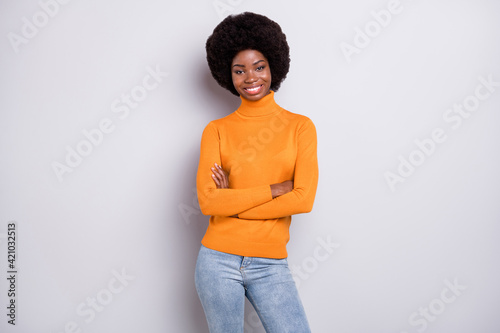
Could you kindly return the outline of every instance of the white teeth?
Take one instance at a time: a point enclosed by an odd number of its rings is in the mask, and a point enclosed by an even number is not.
[[[260,86],[252,88],[246,88],[246,90],[250,92],[254,92],[260,89]]]

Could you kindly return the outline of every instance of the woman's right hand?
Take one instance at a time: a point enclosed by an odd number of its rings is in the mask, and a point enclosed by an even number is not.
[[[270,185],[273,199],[284,194],[291,192],[293,189],[293,182],[294,181],[288,180],[281,183],[278,183]]]

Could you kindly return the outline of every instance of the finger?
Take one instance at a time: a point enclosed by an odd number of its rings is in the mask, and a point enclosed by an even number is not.
[[[220,181],[217,176],[213,173],[211,174],[212,178],[217,186],[218,189],[220,186]],[[211,168],[212,172],[214,172],[214,168]]]
[[[220,173],[226,175],[226,173],[222,167],[216,163],[214,163],[215,167],[216,170]]]
[[[220,172],[222,171],[215,168],[211,168],[211,169],[213,173],[217,178],[220,181],[222,181],[224,176],[222,172]]]
[[[213,176],[217,181],[217,188],[222,188],[220,189],[227,188],[228,188],[227,183],[227,182],[225,179],[224,174],[215,170],[213,170]]]
[[[216,175],[212,174],[212,178],[217,186],[217,189],[220,185],[220,183],[219,180],[214,176]]]
[[[224,188],[229,188],[228,184],[228,180],[226,176],[224,174],[224,176],[221,182],[221,187]]]
[[[217,179],[219,182],[219,186],[221,186],[217,188],[229,188],[229,184],[228,173],[222,169],[222,167],[216,163],[214,163],[215,169],[213,166],[211,169],[214,175]]]
[[[222,178],[221,181],[221,186],[227,188],[229,188],[229,180],[227,172],[221,169],[220,172]]]

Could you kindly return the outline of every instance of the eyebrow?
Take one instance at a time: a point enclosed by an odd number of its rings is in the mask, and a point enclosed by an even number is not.
[[[235,64],[231,67],[237,67],[235,66],[242,67],[247,67],[244,65],[239,64]],[[254,63],[251,65],[255,65],[261,62],[264,62],[264,60],[259,60]]]

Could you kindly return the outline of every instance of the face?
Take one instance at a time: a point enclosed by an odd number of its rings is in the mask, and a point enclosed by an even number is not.
[[[237,92],[244,98],[248,100],[255,101],[260,99],[270,93],[271,79],[271,73],[268,62],[264,55],[258,51],[254,50],[242,50],[233,59],[231,67],[233,84]]]

